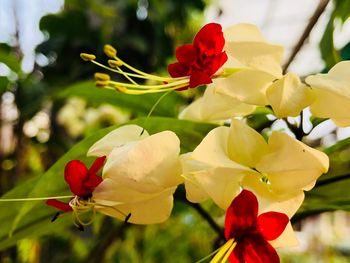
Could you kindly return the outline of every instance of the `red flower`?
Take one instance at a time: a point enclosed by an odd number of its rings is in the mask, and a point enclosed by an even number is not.
[[[97,172],[100,170],[103,165],[106,158],[105,156],[96,159],[90,168],[91,169],[87,169],[85,165],[81,161],[77,160],[73,160],[67,163],[65,170],[65,180],[69,186],[72,193],[79,197],[84,198],[91,197],[93,190],[102,182],[102,178],[99,176],[97,176]],[[51,199],[46,202],[47,204],[65,212],[72,211],[72,209],[68,204],[55,199]]]
[[[274,212],[268,212],[258,215],[258,202],[256,197],[251,191],[243,190],[233,201],[228,209],[227,209],[225,221],[225,236],[227,240],[234,239],[236,243],[236,245],[229,257],[229,261],[232,263],[280,263],[279,257],[275,249],[271,246],[269,242],[277,238],[281,235],[289,221],[288,216],[282,213]]]
[[[194,88],[200,85],[208,84],[212,82],[211,78],[227,60],[227,53],[222,52],[225,42],[222,30],[221,25],[214,23],[209,23],[202,28],[197,34],[194,39],[193,44],[186,44],[177,48],[176,53],[177,63],[171,64],[168,65],[168,71],[171,76],[174,77],[190,76],[189,88]],[[187,87],[179,89],[180,90],[187,89]]]

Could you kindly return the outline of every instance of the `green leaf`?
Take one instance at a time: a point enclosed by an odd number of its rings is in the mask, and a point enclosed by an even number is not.
[[[3,63],[13,71],[18,74],[21,70],[21,68],[19,60],[11,51],[8,51],[2,48],[0,48],[0,62]]]
[[[57,219],[53,224],[49,221],[56,212],[56,210],[45,205],[43,201],[30,201],[25,202],[0,202],[0,210],[3,211],[0,215],[0,250],[12,245],[22,238],[32,236],[37,236],[56,231],[62,231],[67,225],[72,224],[69,214]],[[64,168],[67,162],[73,159],[79,159],[88,165],[93,161],[93,158],[87,158],[86,153],[93,143],[118,126],[113,126],[99,131],[84,139],[73,147],[63,156],[46,172],[42,175],[36,177],[16,187],[4,195],[3,198],[43,197],[69,195],[69,190],[64,180],[63,174]],[[194,149],[208,132],[217,126],[212,124],[200,123],[170,118],[154,117],[147,120],[144,118],[134,120],[130,123],[141,125],[151,134],[165,130],[172,130],[179,136],[183,152],[190,151]],[[9,238],[9,230],[12,230],[12,234]]]
[[[87,81],[83,82],[80,82],[66,88],[57,94],[57,98],[68,98],[74,96],[82,97],[90,103],[97,105],[105,103],[111,104],[139,115],[147,115],[151,108],[162,94],[148,94],[140,96],[141,95],[130,95],[121,93],[111,90],[97,88],[93,81]],[[172,117],[178,115],[179,107],[185,103],[185,99],[179,93],[173,92],[164,97],[153,112],[154,115],[161,116]]]
[[[320,49],[322,57],[326,64],[326,68],[329,69],[341,60],[340,52],[335,48],[334,43],[333,35],[334,31],[334,23],[340,21],[341,25],[349,18],[350,14],[350,1],[336,0],[334,3],[334,7],[333,12],[329,20],[323,36],[320,42]]]
[[[4,76],[0,76],[0,95],[6,91],[8,86],[9,82],[8,78]]]

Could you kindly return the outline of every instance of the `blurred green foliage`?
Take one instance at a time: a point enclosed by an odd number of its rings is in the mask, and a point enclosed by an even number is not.
[[[97,67],[79,59],[79,52],[95,53],[102,62],[106,62],[106,56],[102,53],[103,45],[109,43],[117,47],[119,57],[147,72],[166,72],[165,65],[173,59],[175,47],[180,44],[191,42],[194,34],[203,22],[203,11],[207,2],[203,0],[180,1],[164,0],[130,0],[126,1],[98,0],[71,0],[66,2],[62,12],[42,17],[39,28],[47,34],[47,38],[35,51],[48,57],[48,65],[41,67],[37,64],[31,73],[22,72],[20,64],[22,54],[18,47],[0,44],[0,61],[10,69],[9,76],[0,76],[0,95],[6,92],[13,93],[19,116],[8,124],[14,129],[11,140],[15,146],[7,151],[0,154],[0,192],[7,198],[61,195],[69,192],[62,176],[65,164],[72,159],[79,159],[89,164],[92,159],[85,156],[87,149],[99,138],[122,123],[114,120],[98,119],[99,124],[89,131],[85,127],[76,137],[69,133],[67,127],[59,121],[63,109],[71,98],[77,96],[87,102],[82,111],[108,104],[121,111],[134,122],[144,127],[152,134],[166,129],[175,131],[181,139],[182,152],[191,151],[215,125],[185,121],[175,119],[181,107],[189,102],[187,97],[177,93],[168,94],[155,109],[154,115],[159,117],[144,118],[161,95],[132,96],[95,88],[91,79]],[[74,228],[69,214],[60,217],[53,223],[49,222],[56,211],[40,202],[16,203],[0,203],[0,210],[7,213],[0,213],[0,262],[169,262],[194,262],[210,253],[220,242],[220,237],[185,200],[182,186],[177,191],[173,215],[165,224],[150,226],[134,226],[99,215],[92,226],[81,232]],[[307,193],[305,202],[293,220],[299,222],[306,217],[326,211],[350,210],[350,198],[346,195],[350,184],[350,140],[346,139],[324,150],[330,156],[331,170],[321,178],[313,190]],[[340,52],[334,48],[333,39],[334,23],[339,20],[343,24],[350,14],[349,1],[335,0],[333,12],[320,45],[323,58],[329,68],[342,58],[350,59],[349,44]],[[50,120],[48,130],[50,135],[45,141],[38,136],[29,136],[24,132],[26,125],[41,112],[47,113]],[[250,126],[265,135],[276,120],[270,118],[271,110],[267,108],[260,108],[247,119]],[[209,201],[202,206],[221,227],[224,213]],[[314,257],[302,255],[294,256],[283,254],[282,262],[313,262]],[[311,122],[314,127],[325,120],[312,118]],[[78,116],[82,122],[88,122],[88,116]],[[345,262],[342,257],[337,257],[338,262]],[[338,255],[336,249],[329,252]],[[195,91],[189,96],[196,96]]]

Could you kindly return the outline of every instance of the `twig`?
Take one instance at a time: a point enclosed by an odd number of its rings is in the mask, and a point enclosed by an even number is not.
[[[304,44],[305,41],[309,36],[312,30],[316,24],[319,18],[322,14],[326,8],[330,0],[320,0],[320,1],[314,13],[311,17],[305,29],[294,48],[290,56],[285,64],[282,71],[286,72],[286,71]]]
[[[192,203],[187,201],[187,203],[195,209],[202,217],[204,219],[208,222],[211,227],[218,235],[221,241],[226,241],[223,231],[220,227],[213,219],[200,205],[196,203]]]
[[[107,217],[104,222],[101,230],[98,237],[98,241],[95,246],[90,251],[90,252],[83,262],[88,263],[100,262],[104,262],[106,252],[108,248],[112,245],[115,240],[123,240],[124,238],[125,232],[128,227],[130,225],[126,223],[122,223],[122,224],[118,226],[114,226],[111,221],[111,219]]]

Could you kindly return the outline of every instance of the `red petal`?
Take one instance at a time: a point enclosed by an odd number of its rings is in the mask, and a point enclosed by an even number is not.
[[[68,163],[67,164],[65,168],[65,179],[69,186],[71,190],[71,192],[78,196],[82,196],[81,197],[85,196],[89,194],[86,190],[83,185],[83,182],[86,181],[89,175],[89,172],[85,165],[80,161],[78,160],[73,160]]]
[[[247,190],[243,190],[232,202],[230,206],[226,211],[225,224],[225,236],[227,240],[231,238],[237,239],[236,238],[247,233],[247,231],[251,231],[256,225],[257,218],[258,212],[258,203],[257,199],[253,193]]]
[[[265,240],[261,237],[253,236],[252,237],[244,239],[242,243],[242,245],[243,249],[242,249],[244,261],[242,262],[249,263],[279,263],[280,261],[279,257],[275,249]]]
[[[191,74],[190,79],[189,86],[190,88],[194,88],[198,86],[207,84],[212,83],[212,81],[209,75],[203,72],[199,71],[195,71]]]
[[[234,263],[244,263],[243,252],[244,247],[243,247],[241,243],[238,243],[232,252],[229,256],[228,258],[229,262]]]
[[[102,157],[97,158],[92,165],[89,170],[90,175],[91,174],[95,174],[102,168],[106,158],[106,156],[102,156]]]
[[[207,56],[211,56],[220,53],[224,47],[225,41],[223,34],[221,25],[216,23],[210,23],[206,25],[202,27],[202,28],[197,34],[194,39],[193,44],[199,51],[199,52],[204,54]]]
[[[46,201],[46,204],[50,206],[54,207],[60,210],[65,212],[69,212],[72,211],[72,208],[70,207],[68,203],[65,203],[55,199],[50,199]]]
[[[91,194],[96,187],[102,182],[102,178],[101,177],[96,175],[97,174],[93,174],[91,175],[90,175],[88,180],[83,183],[84,188],[88,194]]]
[[[196,51],[193,45],[191,44],[186,44],[176,48],[176,57],[179,63],[184,64],[187,66],[191,66],[192,64],[196,59],[197,58]]]
[[[171,76],[177,78],[175,77],[189,76],[190,74],[190,68],[183,64],[179,63],[168,64],[168,71]]]
[[[283,232],[287,225],[289,221],[289,219],[287,215],[282,213],[276,212],[268,212],[262,214],[258,216],[258,227],[265,240],[270,240],[268,241],[274,240],[280,236]]]
[[[213,58],[211,60],[208,66],[207,63],[205,63],[205,68],[207,73],[211,76],[213,75],[224,65],[228,58],[226,53],[224,52],[221,53],[217,55]]]

